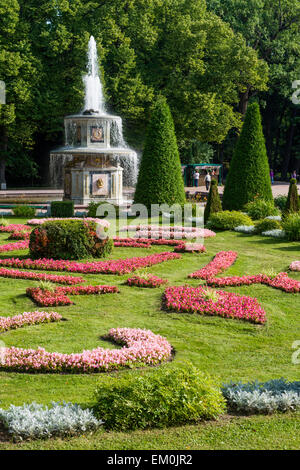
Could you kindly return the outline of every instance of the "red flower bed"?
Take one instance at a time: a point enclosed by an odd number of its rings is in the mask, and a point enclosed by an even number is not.
[[[30,238],[30,232],[19,232],[15,231],[17,232],[12,232],[8,238],[10,240],[29,240]]]
[[[34,288],[27,288],[26,294],[34,300],[34,302],[41,306],[47,307],[48,306],[60,306],[69,305],[74,303],[68,298],[67,294],[76,295],[90,295],[111,293],[115,293],[119,292],[118,288],[114,286],[100,285],[95,286],[76,286],[58,287],[53,291],[42,289],[38,287]]]
[[[138,276],[137,275],[127,279],[127,285],[132,286],[140,287],[153,288],[159,287],[162,285],[167,283],[169,281],[160,278],[154,275],[149,275],[144,277]]]
[[[65,275],[59,275],[42,273],[28,272],[21,271],[17,270],[12,270],[4,268],[0,268],[0,277],[20,279],[26,279],[44,281],[49,281],[54,283],[63,284],[67,284],[72,285],[81,283],[86,281],[81,277],[77,276],[77,277]]]
[[[22,224],[9,224],[11,225],[4,226],[0,226],[0,232],[6,232],[10,233],[24,231],[31,231],[32,229],[30,226]]]
[[[263,274],[244,276],[237,276],[218,278],[208,279],[207,284],[214,287],[237,286],[257,284],[259,283],[271,286],[272,287],[280,289],[286,292],[296,293],[300,291],[300,281],[289,278],[288,274],[284,272],[278,274],[274,277],[269,277]]]
[[[196,243],[188,243],[184,244],[181,244],[175,247],[174,250],[176,252],[184,252],[197,253],[201,253],[206,252],[206,249],[204,245]]]
[[[150,267],[150,266],[174,259],[178,259],[182,256],[176,253],[164,252],[162,253],[158,253],[144,257],[138,257],[116,260],[81,263],[74,261],[46,259],[46,258],[37,260],[27,259],[9,258],[0,260],[0,265],[10,267],[28,269],[49,270],[75,272],[89,274],[116,274],[120,275],[127,274],[141,268]]]
[[[188,276],[189,278],[204,279],[210,279],[229,268],[235,261],[237,257],[237,252],[230,251],[226,252],[227,251],[222,251],[217,253],[213,260],[201,269],[193,273]]]
[[[183,286],[177,287],[170,287],[166,289],[163,298],[166,309],[178,312],[185,312],[219,316],[227,318],[233,318],[246,320],[255,323],[265,323],[266,319],[265,312],[258,302],[257,299],[245,296],[241,296],[231,293],[220,291],[216,292],[217,300],[215,301],[206,297],[206,292],[202,287],[195,288]]]
[[[180,247],[185,245],[185,242],[181,240],[167,239],[159,238],[161,239],[141,238],[124,238],[114,237],[114,246],[119,247],[134,247],[147,248],[153,245],[157,245],[162,246],[164,245],[169,246]]]
[[[29,246],[29,241],[25,240],[25,241],[18,242],[2,245],[0,245],[0,252],[12,251],[19,250],[27,249]]]

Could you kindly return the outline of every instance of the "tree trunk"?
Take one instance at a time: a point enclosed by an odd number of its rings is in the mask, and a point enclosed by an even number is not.
[[[245,92],[240,95],[239,110],[239,111],[243,116],[244,117],[246,113],[248,105],[248,103],[250,95],[250,86],[247,86],[247,88]]]
[[[5,171],[6,167],[7,150],[8,144],[8,139],[5,127],[0,128],[0,189],[2,189],[6,187]]]
[[[282,178],[285,179],[287,178],[287,173],[288,173],[291,156],[291,152],[292,148],[294,135],[295,131],[295,125],[296,109],[294,109],[292,114],[290,127],[288,131],[287,139],[286,148],[284,156],[284,160],[282,166]]]

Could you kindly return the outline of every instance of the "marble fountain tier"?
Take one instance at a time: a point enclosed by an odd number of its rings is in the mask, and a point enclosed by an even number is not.
[[[66,116],[64,120],[65,128],[65,146],[50,152],[50,180],[53,188],[64,188],[64,199],[73,200],[74,204],[85,205],[92,201],[106,201],[118,205],[123,204],[123,186],[130,187],[135,186],[137,177],[137,153],[129,148],[123,138],[121,117],[106,113],[101,81],[99,77],[97,52],[95,40],[92,36],[89,41],[88,56],[88,74],[84,77],[85,89],[85,111],[79,114]]]

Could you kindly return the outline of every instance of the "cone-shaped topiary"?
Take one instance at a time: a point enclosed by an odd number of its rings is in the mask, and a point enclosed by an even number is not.
[[[176,203],[181,205],[185,203],[185,194],[180,161],[172,116],[169,107],[164,98],[159,98],[155,106],[152,114],[147,132],[144,151],[142,156],[139,173],[134,200],[135,203],[144,204],[149,210],[152,204],[161,204],[165,203],[171,205]]]
[[[212,180],[210,190],[205,208],[204,215],[204,223],[206,223],[211,213],[222,211],[222,207],[220,197],[218,191],[217,182],[216,180]]]
[[[250,202],[257,196],[265,200],[273,200],[271,186],[270,173],[261,121],[260,111],[257,103],[252,103],[248,108],[240,136],[237,143],[231,163],[225,186],[223,198],[223,209],[234,210],[240,210],[249,202]]]
[[[284,215],[288,215],[288,214],[300,211],[300,202],[297,187],[297,183],[296,179],[292,178],[290,181],[290,183],[288,195],[286,205],[284,211]]]

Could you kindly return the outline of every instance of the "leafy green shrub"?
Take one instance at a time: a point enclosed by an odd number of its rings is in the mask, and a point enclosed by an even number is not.
[[[36,212],[35,208],[32,207],[27,205],[19,205],[12,208],[12,210],[13,214],[18,217],[24,217],[31,218],[35,216],[35,212]]]
[[[279,213],[278,209],[275,207],[273,201],[264,201],[266,200],[256,198],[255,200],[245,205],[245,210],[248,214],[253,220],[263,219],[268,216],[272,216],[280,214]]]
[[[270,230],[274,230],[281,229],[281,224],[278,220],[270,219],[263,219],[256,222],[255,227],[255,231],[260,234],[263,232],[269,231]]]
[[[149,124],[143,153],[141,161],[138,179],[134,199],[134,203],[144,204],[149,210],[152,204],[166,204],[170,205],[177,204],[185,204],[185,194],[180,162],[173,120],[170,110],[164,98],[159,98],[155,106]]]
[[[282,225],[288,239],[292,241],[299,241],[300,239],[300,213],[293,213],[284,218]]]
[[[210,214],[222,211],[222,207],[216,180],[212,180],[211,183],[210,189],[207,202],[205,207],[204,216],[204,223],[206,223],[209,218]]]
[[[208,222],[209,227],[212,228],[222,230],[233,230],[235,227],[243,225],[244,226],[249,226],[253,225],[252,219],[247,215],[241,212],[235,211],[223,211],[212,214],[211,215]]]
[[[225,186],[223,200],[223,209],[236,210],[242,209],[247,203],[251,201],[257,196],[264,200],[273,201],[271,186],[270,173],[261,121],[259,106],[257,103],[251,103],[248,107],[241,133],[237,143],[231,163]]]
[[[289,191],[288,193],[286,205],[284,210],[284,214],[285,218],[288,214],[294,213],[300,211],[300,202],[297,187],[297,183],[296,179],[292,178],[290,181]]]
[[[87,216],[89,217],[96,218],[102,218],[109,217],[111,214],[109,211],[106,212],[102,215],[97,215],[97,211],[100,206],[103,205],[108,205],[108,204],[114,209],[114,213],[112,210],[112,214],[114,214],[115,214],[116,218],[119,218],[120,209],[119,206],[111,204],[105,201],[97,202],[95,202],[91,201],[88,206],[88,212]]]
[[[284,210],[286,206],[287,201],[287,197],[288,196],[280,195],[275,198],[274,199],[274,204],[279,210],[284,211]]]
[[[66,220],[60,221],[52,221],[46,222],[32,231],[30,237],[30,257],[37,258],[72,259],[79,259],[89,257],[104,257],[112,251],[113,241],[109,239],[99,239],[96,232],[96,224],[90,221]]]
[[[51,217],[73,217],[74,215],[74,202],[72,201],[52,201],[51,204]]]
[[[111,377],[108,382],[99,386],[96,391],[95,413],[104,420],[104,425],[107,429],[120,430],[130,430],[154,427],[160,428],[195,422],[206,419],[214,419],[225,410],[224,400],[214,380],[191,365],[178,369],[160,368],[153,371],[129,377]]]

